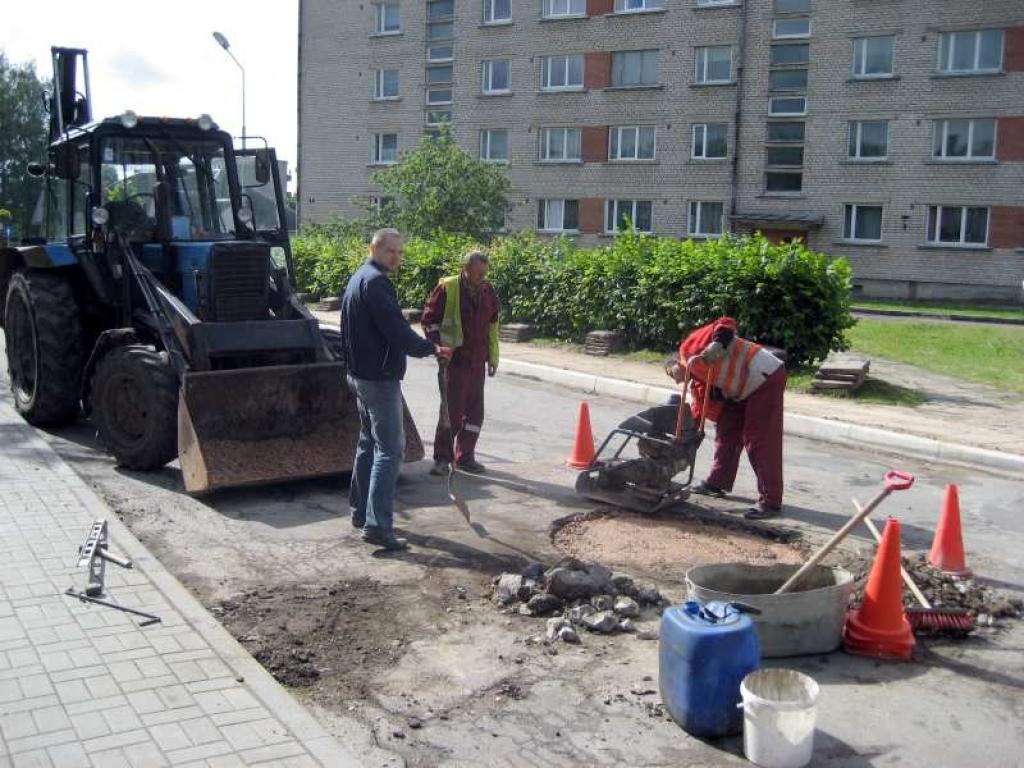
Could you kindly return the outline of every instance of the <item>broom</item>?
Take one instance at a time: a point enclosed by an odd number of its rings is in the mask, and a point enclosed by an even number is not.
[[[975,620],[967,611],[960,609],[941,609],[933,607],[901,564],[900,569],[904,582],[920,604],[921,608],[904,608],[914,634],[934,634],[967,635],[975,629]],[[881,543],[881,535],[876,525],[871,521],[870,517],[865,517],[864,522],[877,543]],[[859,512],[862,508],[855,498],[852,503]]]

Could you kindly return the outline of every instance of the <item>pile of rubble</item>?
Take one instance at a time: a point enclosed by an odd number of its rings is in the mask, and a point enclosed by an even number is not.
[[[639,630],[634,622],[646,613],[658,616],[669,603],[654,586],[639,586],[627,575],[613,572],[604,566],[584,563],[574,558],[566,558],[547,570],[539,563],[530,564],[520,573],[505,573],[494,580],[493,600],[500,606],[526,616],[548,617],[546,636],[549,641],[560,640],[571,643],[580,643],[579,628],[597,634],[634,633],[641,639],[655,639],[658,633],[647,630]]]

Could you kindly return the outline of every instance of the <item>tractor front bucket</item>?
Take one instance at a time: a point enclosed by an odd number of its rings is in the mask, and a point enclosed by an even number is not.
[[[179,457],[186,491],[197,494],[224,488],[340,474],[352,471],[360,424],[356,401],[345,384],[343,364],[337,363],[311,364],[249,368],[207,372],[186,372],[180,392],[178,415],[178,443]],[[406,461],[423,458],[422,442],[406,408]]]

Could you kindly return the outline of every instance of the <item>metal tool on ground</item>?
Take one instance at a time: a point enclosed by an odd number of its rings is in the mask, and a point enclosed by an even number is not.
[[[774,593],[779,594],[791,591],[809,571],[823,559],[864,519],[893,492],[910,488],[915,480],[912,474],[896,470],[890,470],[884,474],[884,487],[867,505],[856,514],[820,548],[813,554],[809,560],[780,587]]]
[[[917,634],[948,634],[961,635],[971,633],[975,627],[975,620],[966,610],[935,608],[919,588],[902,564],[900,568],[904,583],[922,607],[918,608],[905,607],[905,610],[912,629]],[[864,522],[877,543],[881,544],[882,536],[870,517],[866,515]],[[863,509],[857,500],[852,499],[854,506],[859,513]]]
[[[145,627],[157,623],[161,623],[162,619],[159,616],[125,606],[106,600],[91,596],[83,592],[79,592],[72,588],[68,588],[65,592],[66,595],[73,597],[83,602],[87,602],[113,608],[117,610],[139,616],[146,620],[139,623],[139,627]]]
[[[449,411],[447,391],[447,364],[443,361],[439,361],[438,372],[438,384],[440,396],[440,414],[442,427],[446,429],[451,441],[451,453],[452,459],[449,463],[449,469],[447,479],[447,493],[449,498],[465,519],[479,535],[477,528],[473,526],[468,506],[455,484],[456,465],[454,459],[457,434],[452,425]]]

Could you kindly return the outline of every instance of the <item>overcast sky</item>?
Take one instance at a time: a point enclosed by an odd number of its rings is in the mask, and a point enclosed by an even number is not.
[[[88,2],[65,0],[9,1],[0,12],[0,48],[14,64],[34,60],[41,77],[51,79],[50,47],[54,45],[88,48],[94,118],[103,118],[131,109],[142,115],[186,117],[209,113],[220,126],[236,137],[241,135],[241,72],[211,35],[216,30],[225,35],[246,72],[246,134],[265,136],[294,172],[296,153],[297,0],[107,0]]]

